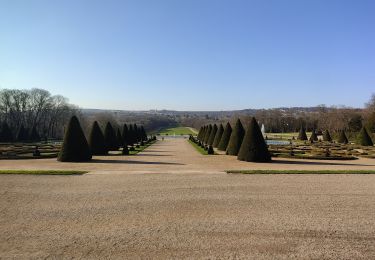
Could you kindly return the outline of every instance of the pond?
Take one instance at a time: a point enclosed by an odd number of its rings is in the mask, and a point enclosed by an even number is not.
[[[276,140],[265,140],[268,146],[269,145],[289,145],[290,143],[290,141]]]

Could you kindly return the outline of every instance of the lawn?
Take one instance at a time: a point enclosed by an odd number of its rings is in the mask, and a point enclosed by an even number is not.
[[[14,174],[33,175],[81,175],[87,173],[87,171],[67,170],[0,170],[0,175],[3,174]]]
[[[188,127],[175,127],[173,128],[169,128],[160,130],[158,133],[158,134],[163,135],[196,135],[197,133],[192,131],[192,129]]]
[[[375,170],[228,170],[225,172],[232,174],[375,174]]]

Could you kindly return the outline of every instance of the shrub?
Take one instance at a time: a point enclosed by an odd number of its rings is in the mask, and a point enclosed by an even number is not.
[[[338,143],[345,144],[349,143],[348,142],[348,139],[346,135],[344,130],[341,130],[339,133]]]
[[[216,124],[214,124],[211,131],[208,141],[208,145],[211,146],[213,144],[216,133],[218,129]]]
[[[81,127],[79,122],[76,116],[73,116],[70,120],[64,137],[63,144],[58,156],[58,160],[62,162],[80,162],[87,161],[91,160],[92,156],[89,146]]]
[[[126,143],[124,143],[122,151],[122,155],[129,155],[129,151]]]
[[[317,141],[318,141],[318,138],[316,134],[315,130],[313,130],[309,140],[312,142]]]
[[[357,139],[358,143],[363,146],[373,146],[373,142],[367,131],[368,130],[364,127],[363,126],[359,133]]]
[[[240,149],[238,153],[238,159],[242,161],[255,162],[267,162],[271,160],[271,157],[259,126],[254,117],[253,117],[250,122],[247,129]]]
[[[328,130],[325,130],[323,133],[323,141],[331,142],[332,140],[331,136]]]
[[[41,138],[40,137],[39,133],[37,131],[35,126],[33,126],[29,136],[30,141],[35,142],[39,142]]]
[[[92,126],[90,133],[88,142],[89,144],[89,146],[93,155],[104,155],[108,153],[106,142],[103,134],[101,130],[99,125],[98,125],[97,121],[95,121]]]
[[[308,140],[304,127],[302,126],[300,129],[298,137],[298,140]]]
[[[207,128],[205,135],[204,140],[203,140],[205,144],[207,144],[209,140],[210,135],[212,130],[212,125],[210,124]]]
[[[116,133],[117,143],[119,147],[123,146],[123,139],[120,129],[118,128]]]
[[[233,130],[231,134],[226,152],[228,155],[232,155],[237,156],[241,146],[243,140],[244,134],[245,136],[245,131],[241,122],[240,119],[237,119],[237,121]]]
[[[214,150],[212,145],[209,145],[208,147],[207,154],[209,155],[213,155],[214,154]]]
[[[126,124],[123,125],[122,136],[123,140],[123,144],[127,144],[129,142],[128,138],[129,138],[128,128]]]
[[[229,141],[232,131],[231,124],[230,126],[229,122],[228,122],[225,127],[224,131],[218,145],[218,149],[222,151],[226,151]]]
[[[217,131],[212,145],[213,145],[213,147],[217,148],[223,134],[224,130],[223,126],[221,123],[220,126],[219,126]]]
[[[119,149],[118,141],[116,135],[115,131],[112,126],[110,122],[107,122],[104,133],[105,142],[106,142],[108,150],[114,150],[114,151]]]

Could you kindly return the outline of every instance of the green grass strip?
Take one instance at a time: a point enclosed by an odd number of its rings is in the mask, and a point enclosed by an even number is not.
[[[190,140],[187,141],[197,150],[197,151],[203,155],[208,155],[207,151],[203,148],[198,145]]]
[[[375,170],[227,170],[226,172],[229,174],[375,174]]]
[[[34,175],[81,175],[87,173],[88,173],[88,171],[68,170],[0,170],[0,174],[15,174]]]

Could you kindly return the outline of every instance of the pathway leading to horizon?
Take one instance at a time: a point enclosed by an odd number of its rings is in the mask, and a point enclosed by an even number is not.
[[[365,170],[374,169],[375,165],[375,160],[371,159],[361,158],[357,160],[339,161],[305,160],[276,158],[270,163],[253,163],[240,161],[234,156],[218,155],[204,156],[197,152],[194,147],[183,138],[165,138],[164,141],[160,140],[137,155],[133,156],[110,155],[108,156],[95,156],[91,162],[79,163],[62,163],[52,159],[26,160],[2,160],[0,164],[0,169],[72,169],[87,170],[93,173],[176,173],[223,173],[227,170],[262,169],[289,170],[317,170],[321,169],[344,170]]]

